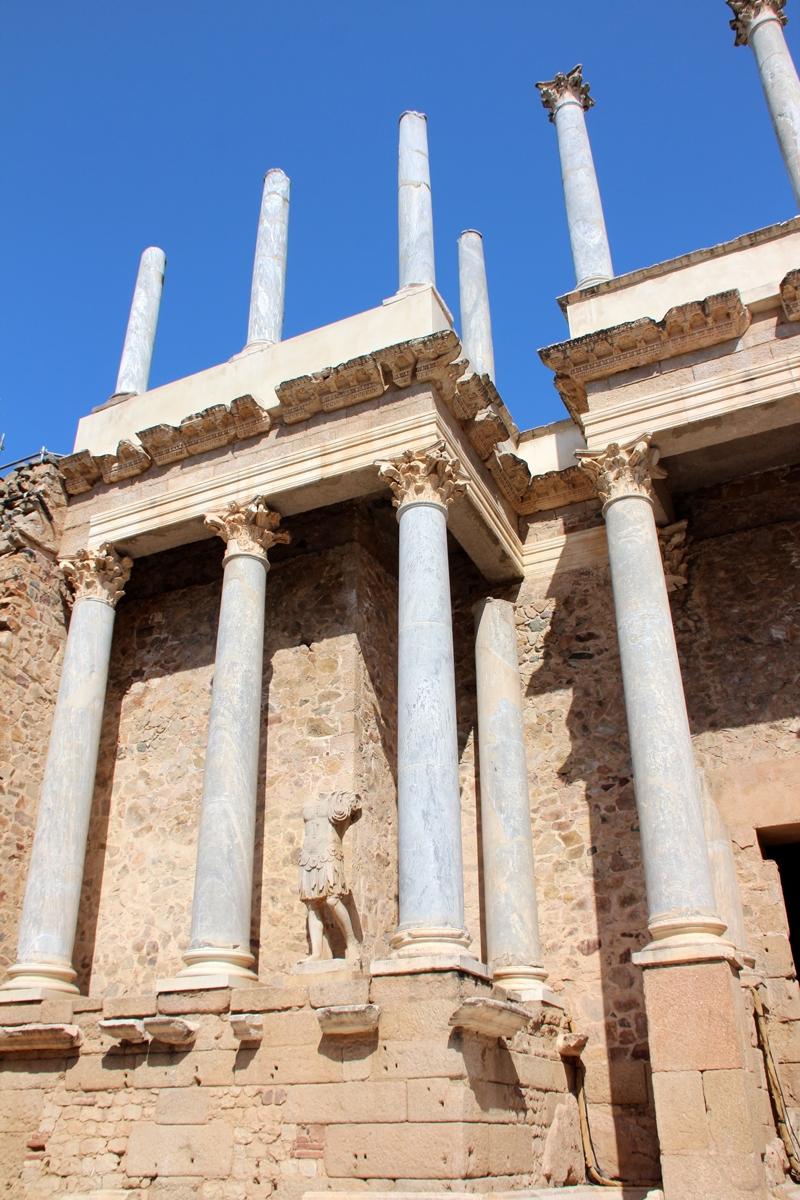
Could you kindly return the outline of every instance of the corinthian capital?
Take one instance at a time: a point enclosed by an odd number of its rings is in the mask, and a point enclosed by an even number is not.
[[[450,456],[444,449],[445,443],[442,439],[429,448],[419,451],[406,451],[400,458],[377,461],[381,479],[389,483],[394,494],[393,506],[398,507],[417,502],[436,503],[448,508],[455,496],[462,494],[466,486],[459,460]]]
[[[763,14],[772,13],[782,25],[786,25],[788,18],[784,12],[785,0],[725,0],[734,13],[734,17],[730,22],[731,29],[736,33],[735,45],[747,45],[751,26],[754,20]]]
[[[649,446],[651,435],[647,434],[623,447],[613,442],[603,451],[576,450],[580,468],[592,478],[598,496],[604,505],[623,496],[636,495],[651,497],[653,480],[665,478],[668,472],[658,466],[659,450]]]
[[[582,76],[582,64],[579,64],[568,73],[559,73],[550,81],[537,82],[535,86],[540,91],[543,105],[550,113],[550,122],[554,121],[554,114],[556,109],[565,96],[569,95],[579,102],[586,112],[596,102],[589,96],[589,84],[584,82]]]
[[[232,500],[223,513],[205,515],[204,524],[225,541],[228,547],[227,554],[238,553],[251,554],[266,560],[268,550],[277,543],[287,543],[291,540],[288,531],[278,530],[281,519],[280,514],[268,508],[264,496],[255,496],[249,503],[244,505]]]
[[[90,598],[100,600],[114,607],[124,594],[124,588],[130,576],[132,559],[128,557],[120,557],[111,543],[103,543],[99,548],[92,550],[84,549],[68,559],[62,560],[59,564],[73,591],[75,599]]]

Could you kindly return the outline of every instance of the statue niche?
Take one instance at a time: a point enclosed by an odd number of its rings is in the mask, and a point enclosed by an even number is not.
[[[360,946],[354,930],[350,914],[342,898],[350,893],[345,880],[342,838],[348,827],[361,811],[361,798],[351,792],[335,792],[321,795],[304,805],[302,812],[305,828],[299,868],[299,893],[308,910],[308,929],[311,951],[305,962],[321,960],[325,930],[323,914],[325,904],[345,938],[347,961],[357,961],[360,956]]]

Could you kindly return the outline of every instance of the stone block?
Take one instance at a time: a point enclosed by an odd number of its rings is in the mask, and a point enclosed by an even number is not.
[[[370,1179],[374,1178],[463,1179],[486,1176],[489,1170],[489,1127],[478,1124],[405,1124],[332,1125],[327,1128],[324,1161],[326,1174],[333,1177]]]
[[[277,1012],[293,1008],[301,1008],[306,1005],[308,996],[306,988],[298,986],[289,986],[285,987],[256,987],[244,989],[234,989],[231,995],[230,1006],[232,1012]]]
[[[209,1104],[209,1089],[196,1087],[164,1088],[159,1092],[156,1105],[156,1123],[162,1125],[203,1125],[207,1120]]]
[[[183,1087],[198,1085],[218,1087],[227,1087],[233,1084],[234,1063],[237,1055],[235,1050],[198,1051],[178,1049],[172,1052],[151,1052],[142,1060],[140,1055],[133,1075],[135,1088]]]
[[[648,1103],[647,1076],[645,1062],[628,1060],[610,1062],[603,1060],[590,1062],[587,1066],[585,1082],[586,1097],[590,1104],[643,1105]]]
[[[334,1047],[319,1051],[316,1042],[311,1046],[296,1045],[287,1047],[261,1046],[255,1050],[241,1049],[236,1057],[235,1082],[238,1086],[270,1084],[285,1086],[291,1084],[332,1083],[342,1081],[342,1049]]]
[[[105,997],[102,1008],[104,1018],[123,1018],[127,1017],[136,1018],[148,1016],[155,1016],[157,1012],[157,997],[153,995],[138,996]]]
[[[116,1090],[131,1084],[137,1063],[141,1061],[141,1056],[117,1054],[84,1054],[70,1064],[66,1072],[65,1083],[66,1090],[79,1090],[85,1092]]]
[[[731,1155],[719,1156],[704,1154],[680,1154],[662,1153],[663,1192],[668,1200],[734,1200],[764,1196],[763,1166],[755,1155]]]
[[[659,1139],[663,1153],[701,1152],[708,1149],[708,1135],[702,1076],[698,1071],[671,1071],[667,1072],[654,1072],[652,1077]]]
[[[231,989],[219,988],[214,990],[181,992],[161,992],[158,996],[158,1012],[165,1015],[206,1014],[217,1014],[229,1012],[231,1000]]]
[[[375,1080],[396,1078],[403,1079],[432,1077],[451,1078],[464,1078],[468,1073],[460,1046],[460,1040],[443,1038],[438,1041],[394,1041],[381,1039],[372,1058],[370,1077]]]
[[[794,973],[794,965],[788,936],[782,935],[767,936],[759,939],[762,952],[766,975],[773,977],[791,977]]]
[[[43,1090],[31,1089],[23,1092],[10,1092],[0,1093],[0,1133],[18,1132],[29,1132],[37,1127],[40,1119],[45,1095]]]
[[[262,1034],[262,1046],[286,1047],[294,1045],[317,1048],[321,1037],[320,1026],[316,1013],[309,1008],[302,1011],[271,1012],[264,1018]]]
[[[68,1060],[49,1057],[38,1061],[6,1059],[3,1063],[0,1072],[0,1091],[7,1091],[34,1088],[53,1089],[59,1082],[59,1077],[63,1075],[68,1066],[73,1067],[78,1064],[73,1057]]]
[[[724,961],[648,968],[643,973],[652,1068],[654,1072],[737,1069],[743,1065],[743,1047],[740,1036],[741,1016],[734,1008],[734,1003],[743,1006],[743,1000],[737,983],[734,995],[730,966]]]
[[[566,1068],[562,1061],[531,1054],[523,1054],[511,1052],[509,1055],[516,1078],[522,1086],[533,1087],[546,1091],[565,1092],[569,1089]]]
[[[531,1127],[526,1125],[493,1124],[489,1127],[488,1134],[489,1158],[489,1175],[494,1176],[528,1174],[533,1170],[533,1135]]]
[[[38,1018],[33,1018],[43,1023],[73,1023],[73,1003],[71,997],[64,997],[63,999],[47,998],[41,1004]]]
[[[163,1126],[150,1122],[136,1122],[132,1128],[124,1167],[129,1177],[199,1177],[203,1179],[226,1179],[230,1174],[233,1157],[233,1127],[222,1120],[216,1120],[204,1125]]]
[[[293,1124],[330,1124],[398,1122],[407,1120],[406,1083],[397,1081],[374,1082],[370,1080],[330,1084],[296,1085],[290,1088],[284,1110],[284,1121]]]
[[[41,1021],[42,1003],[32,1003],[30,1004],[0,1004],[0,1025],[19,1025]]]
[[[524,1099],[517,1085],[501,1084],[477,1080],[457,1081],[445,1079],[414,1079],[407,1082],[408,1120],[421,1123],[469,1121],[507,1123],[515,1123],[527,1111]]]
[[[752,1128],[758,1115],[749,1111],[750,1098],[746,1073],[740,1070],[705,1071],[702,1075],[702,1084],[707,1114],[708,1128],[712,1146],[719,1153],[748,1153],[755,1150]]]
[[[316,983],[310,982],[308,991],[310,1003],[314,1008],[337,1006],[368,1004],[370,981],[367,977],[343,982],[334,980]]]

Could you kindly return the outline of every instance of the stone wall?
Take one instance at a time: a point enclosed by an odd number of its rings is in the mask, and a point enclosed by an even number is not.
[[[48,741],[58,687],[69,615],[68,590],[55,558],[67,500],[53,464],[45,463],[12,471],[0,484],[0,878],[0,974],[15,960],[17,934]]]

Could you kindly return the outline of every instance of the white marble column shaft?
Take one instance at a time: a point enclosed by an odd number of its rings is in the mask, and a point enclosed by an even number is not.
[[[156,247],[149,247],[142,254],[133,297],[114,396],[139,394],[147,391],[157,329],[166,263],[164,251]]]
[[[731,5],[737,15],[732,24],[737,33],[737,44],[749,44],[753,51],[769,111],[797,204],[800,206],[800,81],[785,39],[782,26],[786,23],[782,0],[747,0]]]
[[[255,979],[250,941],[258,764],[261,722],[267,547],[277,541],[288,541],[288,534],[272,532],[280,519],[257,497],[247,508],[233,503],[227,513],[207,517],[205,522],[227,542],[201,803],[189,950],[183,956],[186,967],[178,974],[197,981]]]
[[[281,341],[283,329],[290,197],[290,181],[281,169],[271,169],[265,175],[260,212],[251,291],[247,346],[258,343],[275,344]]]
[[[487,374],[494,381],[495,373],[491,319],[482,235],[474,230],[465,230],[458,241],[459,282],[461,327],[461,341],[464,350],[476,374]]]
[[[556,75],[555,80],[536,84],[542,95],[542,101],[556,127],[567,218],[577,289],[585,288],[613,277],[613,268],[598,183],[584,114],[595,102],[588,96],[589,86],[583,82],[580,65],[566,75]]]
[[[35,833],[18,938],[17,960],[1,990],[40,989],[77,993],[72,957],[77,926],[86,846],[94,789],[116,605],[130,571],[130,559],[120,560],[109,546],[97,552],[85,552],[62,566],[78,592],[70,623],[39,803]]]
[[[447,510],[451,497],[464,486],[458,481],[458,463],[444,454],[442,442],[427,450],[379,465],[394,490],[399,524],[398,801],[399,922],[393,945],[399,956],[463,953],[469,941],[464,922],[460,792],[453,640],[447,541]]]
[[[432,209],[426,115],[408,110],[401,116],[399,124],[398,197],[399,240],[399,288],[417,285],[435,285],[435,270]]]
[[[476,605],[476,657],[481,828],[484,872],[484,901],[488,963],[496,982],[521,994],[523,999],[543,999],[543,984],[547,976],[541,963],[531,820],[514,609],[507,601],[489,598]]]
[[[725,927],[717,913],[691,737],[672,620],[650,493],[651,479],[665,475],[645,439],[628,447],[611,446],[604,452],[577,452],[582,466],[593,474],[604,508],[620,657],[649,911],[649,928],[655,947],[717,942]]]

